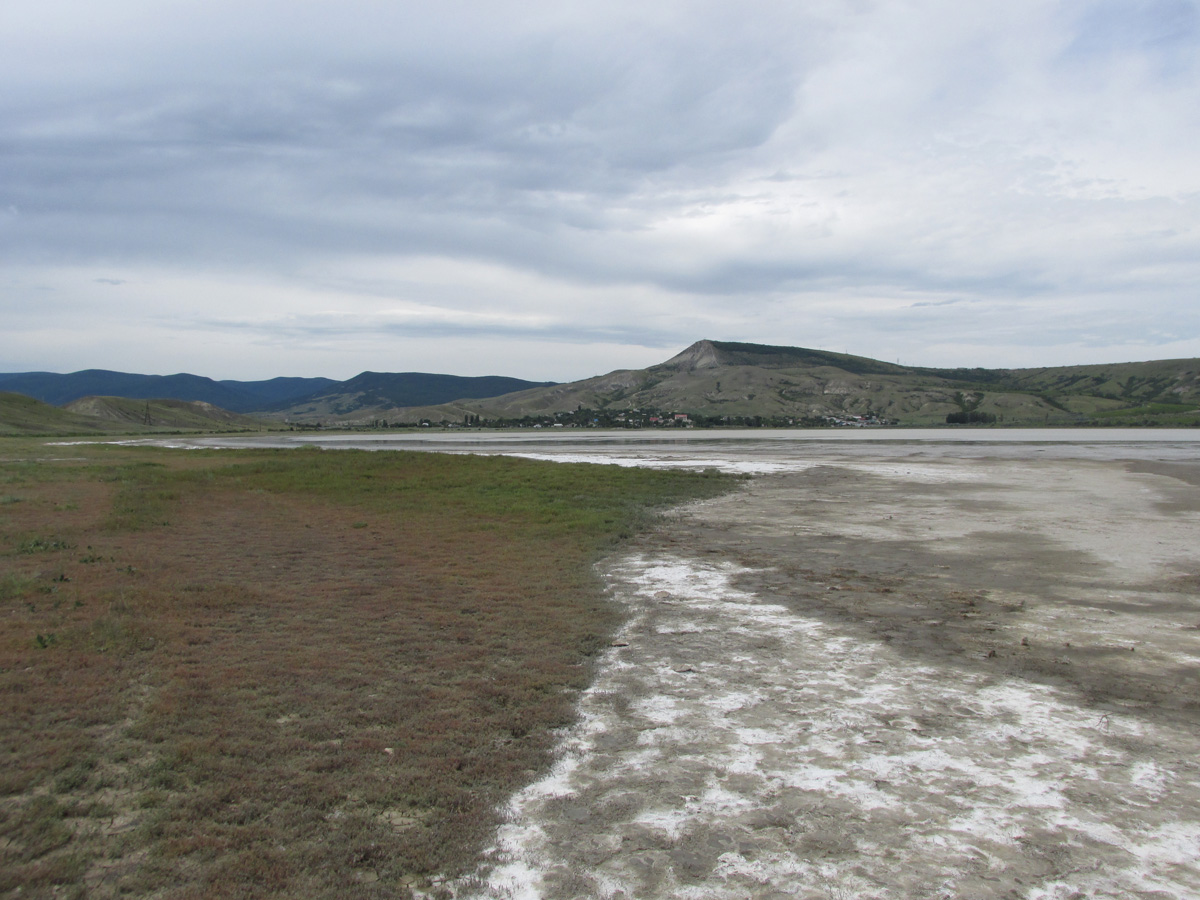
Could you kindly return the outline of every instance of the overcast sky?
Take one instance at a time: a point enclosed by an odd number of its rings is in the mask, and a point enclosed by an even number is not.
[[[301,374],[345,378],[367,369],[568,380],[662,361],[699,338],[806,346],[924,365],[1021,366],[1200,356],[1200,0],[811,0],[779,2],[463,2],[240,0],[16,0],[0,7],[0,371],[110,369],[245,379]]]

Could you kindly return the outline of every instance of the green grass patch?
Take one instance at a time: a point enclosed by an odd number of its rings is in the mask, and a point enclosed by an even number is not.
[[[17,549],[20,554],[31,554],[57,552],[72,549],[74,545],[60,538],[54,537],[33,537],[20,542]]]
[[[37,575],[29,575],[21,573],[11,572],[0,576],[0,603],[6,603],[10,601],[22,599],[32,594],[36,590],[38,583]]]
[[[164,464],[155,462],[141,462],[136,464],[120,466],[106,476],[106,480],[112,481],[120,485],[105,525],[109,531],[135,531],[168,524],[169,515],[180,497],[179,490],[172,485],[179,478],[178,474],[167,471]]]
[[[1174,415],[1181,416],[1189,415],[1193,416],[1200,415],[1200,411],[1193,405],[1166,403],[1148,403],[1141,406],[1096,411],[1093,415],[1099,418],[1138,418],[1148,416]]]

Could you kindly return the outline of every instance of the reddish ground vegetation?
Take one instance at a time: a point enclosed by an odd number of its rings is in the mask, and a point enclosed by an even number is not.
[[[589,657],[605,644],[616,620],[590,569],[595,555],[638,524],[645,506],[713,493],[725,483],[715,477],[487,458],[307,451],[194,454],[137,448],[74,447],[64,460],[27,441],[0,450],[0,614],[0,893],[11,896],[306,897],[402,896],[433,874],[464,870],[495,823],[496,804],[546,763],[552,729],[571,721],[573,692],[587,684]]]

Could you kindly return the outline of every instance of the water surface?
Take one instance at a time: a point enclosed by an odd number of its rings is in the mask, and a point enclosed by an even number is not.
[[[654,467],[695,468],[716,467],[727,471],[770,472],[802,468],[824,460],[868,457],[877,459],[932,458],[1120,459],[1170,461],[1200,460],[1200,429],[855,429],[633,430],[561,429],[506,431],[424,431],[372,433],[281,433],[211,437],[141,439],[129,442],[187,448],[318,447],[329,449],[402,450],[518,456],[559,461],[590,462]]]

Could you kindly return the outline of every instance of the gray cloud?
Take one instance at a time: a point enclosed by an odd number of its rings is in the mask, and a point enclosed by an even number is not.
[[[1042,348],[1048,364],[1125,353],[1130,334],[1158,335],[1172,347],[1200,356],[1194,286],[1200,273],[1200,178],[1193,161],[1200,130],[1200,27],[1195,4],[1181,0],[880,4],[605,4],[396,4],[359,0],[335,6],[270,3],[161,6],[126,0],[96,6],[59,0],[0,13],[0,77],[15,88],[0,97],[0,257],[12,308],[37,303],[35,285],[53,285],[58,300],[44,311],[60,331],[86,321],[87,364],[114,366],[112,329],[165,303],[186,331],[275,333],[274,351],[256,364],[287,374],[317,340],[346,368],[386,368],[359,339],[395,309],[422,305],[446,312],[381,330],[402,348],[406,334],[437,342],[451,369],[459,339],[494,337],[491,371],[503,371],[509,339],[602,344],[620,366],[644,351],[705,336],[804,344],[821,337],[853,351],[920,361],[922,334],[931,359],[953,341],[987,365],[1023,343]],[[0,342],[0,369],[37,355],[26,318],[9,318],[12,347]],[[219,358],[210,340],[195,349],[187,367],[215,375],[206,361]],[[971,323],[1013,321],[1006,348]],[[72,365],[46,345],[37,368]],[[1108,330],[1085,321],[1125,308]],[[509,315],[467,323],[457,315],[471,311]],[[86,283],[123,287],[104,296],[84,289]],[[545,371],[540,378],[579,377],[588,371]],[[293,313],[310,325],[288,328]]]

